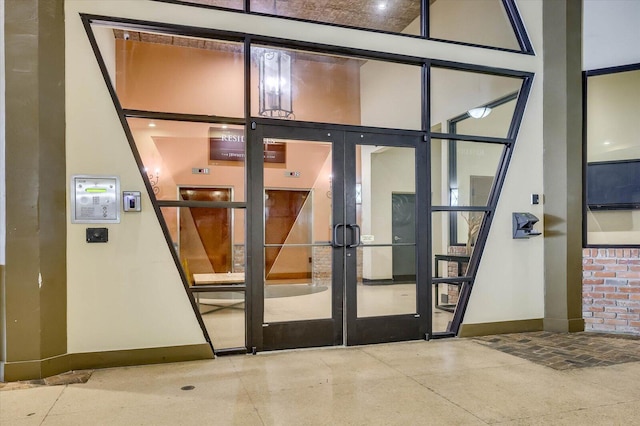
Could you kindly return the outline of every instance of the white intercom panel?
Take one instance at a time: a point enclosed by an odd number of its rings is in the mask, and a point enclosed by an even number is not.
[[[119,177],[115,176],[72,175],[70,185],[71,207],[71,223],[120,223],[120,205],[119,201],[120,187]]]

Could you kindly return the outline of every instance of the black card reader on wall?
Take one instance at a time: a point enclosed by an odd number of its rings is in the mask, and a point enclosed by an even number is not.
[[[123,191],[123,210],[126,212],[141,212],[141,191]]]
[[[541,235],[541,233],[537,231],[533,228],[534,224],[540,220],[536,216],[530,213],[515,213],[514,211],[512,220],[513,226],[513,239],[523,239],[535,236]]]
[[[108,228],[86,228],[86,243],[104,243],[108,242]]]

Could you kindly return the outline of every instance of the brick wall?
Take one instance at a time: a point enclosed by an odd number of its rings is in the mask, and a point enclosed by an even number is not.
[[[640,249],[583,249],[583,314],[586,331],[595,331],[640,334]]]

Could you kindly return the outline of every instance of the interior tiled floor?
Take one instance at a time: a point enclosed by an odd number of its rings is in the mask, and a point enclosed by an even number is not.
[[[304,284],[273,284],[269,286],[273,292],[265,300],[265,322],[271,322],[305,320],[331,317],[331,288],[327,286],[315,286]],[[203,320],[216,349],[236,348],[245,346],[244,294],[240,292],[226,292],[224,293],[202,293],[199,298]],[[415,283],[388,285],[365,285],[359,284],[357,288],[358,312],[359,317],[379,316],[412,313],[416,313],[416,288]],[[433,308],[433,331],[446,331],[453,314],[446,311]],[[306,287],[314,291],[304,291]]]
[[[556,370],[492,348],[474,339],[448,339],[355,347],[303,350],[221,357],[215,360],[95,370],[87,382],[57,386],[44,386],[0,391],[0,424],[5,425],[244,425],[487,425],[622,425],[640,423],[639,403],[640,361],[604,366]]]

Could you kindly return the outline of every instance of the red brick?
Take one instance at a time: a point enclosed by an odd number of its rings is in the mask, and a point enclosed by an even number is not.
[[[597,271],[604,270],[604,265],[585,265],[583,268],[583,270],[590,271]]]
[[[628,309],[623,307],[605,307],[605,312],[609,312],[620,313],[626,314],[628,311]]]
[[[628,260],[627,262],[628,264],[632,264],[636,265],[640,264],[640,260]]]
[[[601,257],[606,257],[608,251],[605,249],[598,249],[600,250],[596,250],[596,254],[594,254],[594,256]]]
[[[635,299],[629,298],[633,300],[620,300],[616,301],[617,306],[627,307],[640,308],[640,299]],[[630,296],[640,296],[640,295],[633,294]]]
[[[583,297],[592,298],[602,298],[604,297],[604,293],[583,293]]]
[[[592,327],[593,330],[602,331],[615,331],[616,327],[615,325],[603,324],[593,324]]]
[[[640,272],[618,272],[616,276],[619,278],[640,278]]]
[[[612,257],[616,257],[616,254],[615,249],[609,249],[607,250],[606,251],[606,256]]]
[[[616,318],[617,313],[605,312],[594,312],[593,316],[597,318],[613,319]]]
[[[584,318],[585,323],[596,324],[602,324],[604,321],[604,319],[600,318]]]
[[[593,263],[602,265],[615,264],[616,264],[616,259],[610,258],[601,259],[603,258],[597,258]]]
[[[594,292],[612,292],[616,291],[616,287],[614,286],[594,286],[593,288]]]
[[[589,318],[593,317],[593,313],[591,312],[584,312],[582,314],[584,319],[585,318]]]
[[[629,299],[629,294],[625,293],[606,293],[605,296],[606,299]]]
[[[640,280],[628,280],[628,285],[633,286],[640,286]]]
[[[629,270],[635,272],[640,271],[640,265],[631,265],[630,267],[629,265]]]
[[[632,300],[640,300],[640,294],[638,293],[630,293],[629,295],[629,299]]]
[[[593,299],[589,298],[583,298],[583,302],[582,300],[583,305],[589,305],[593,304]]]
[[[614,272],[608,272],[600,271],[596,271],[594,274],[595,277],[609,277],[611,278],[616,276],[616,273]]]
[[[585,311],[594,312],[604,312],[605,308],[604,307],[596,306],[589,306],[584,309]]]
[[[588,278],[583,280],[583,284],[591,284],[600,285],[604,284],[604,279],[603,279]]]
[[[627,258],[631,257],[631,250],[629,249],[624,249],[624,257]]]
[[[585,249],[587,248],[583,249],[583,256],[589,256],[591,251],[590,249]]]
[[[622,249],[616,249],[615,252],[615,256],[618,257],[624,257],[624,250]]]
[[[640,327],[640,321],[629,321],[629,326],[636,327]]]
[[[626,272],[629,270],[628,269],[627,265],[620,265],[615,264],[611,265],[605,265],[605,270],[608,271],[613,271]],[[620,276],[620,274],[617,275]]]
[[[640,287],[632,286],[622,286],[617,288],[619,292],[630,293],[640,293]]]
[[[640,314],[635,314],[619,313],[621,314],[617,314],[617,318],[619,319],[632,320],[640,320]]]
[[[609,306],[615,306],[616,304],[616,300],[598,299],[594,299],[594,306],[602,306],[600,307]],[[629,301],[624,301],[625,303]]]
[[[640,255],[640,250],[638,249],[631,249],[631,257],[639,257]]]
[[[605,319],[604,322],[604,324],[617,325],[627,325],[627,321],[626,320],[616,319]]]

